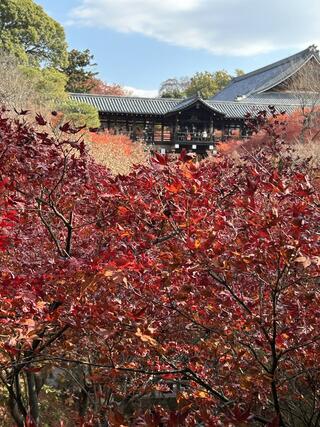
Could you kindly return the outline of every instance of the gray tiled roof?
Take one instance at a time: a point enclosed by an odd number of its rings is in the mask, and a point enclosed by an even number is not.
[[[270,102],[274,104],[298,104],[299,102],[299,98],[296,93],[284,92],[264,92],[266,93],[254,94],[242,99],[241,102],[244,103],[248,102],[250,103],[254,102],[259,103],[270,103]]]
[[[247,97],[251,95],[263,92],[269,90],[278,85],[296,72],[307,62],[312,58],[316,59],[320,64],[320,59],[319,54],[315,46],[310,46],[310,47],[296,54],[282,60],[239,77],[233,79],[227,87],[213,97],[212,100],[227,101],[235,101],[239,97]]]
[[[182,99],[152,98],[128,97],[97,95],[77,93],[70,94],[71,99],[81,103],[87,103],[97,108],[99,112],[114,113],[120,113],[150,115],[164,115],[178,104]]]
[[[248,113],[255,114],[259,112],[264,110],[268,111],[269,103],[264,103],[248,102],[240,103],[240,102],[216,101],[210,100],[212,101],[207,101],[215,110],[219,111],[224,114],[228,118],[242,118]],[[299,105],[287,105],[279,104],[275,106],[276,112],[280,113],[284,111],[290,114],[298,109],[299,109]]]
[[[310,94],[306,93],[284,92],[268,92],[253,94],[243,99],[239,102],[244,103],[248,102],[251,103],[267,103],[273,105],[281,104],[282,105],[301,105],[302,103],[305,105],[312,105],[320,102],[320,97],[319,93]]]
[[[268,109],[269,99],[263,100],[265,101],[252,99],[247,99],[243,102],[236,102],[209,100],[204,100],[193,97],[185,100],[177,99],[154,98],[121,97],[83,94],[70,94],[71,99],[81,102],[87,103],[96,107],[100,113],[137,114],[143,115],[160,116],[173,112],[177,112],[186,108],[194,103],[196,99],[200,100],[204,104],[215,111],[223,115],[227,118],[242,118],[247,113],[256,113],[259,111]],[[285,111],[289,113],[300,108],[298,103],[278,102],[275,106],[278,112]]]

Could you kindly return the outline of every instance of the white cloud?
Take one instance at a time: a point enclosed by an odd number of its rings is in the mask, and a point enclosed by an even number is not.
[[[126,33],[139,33],[175,45],[197,49],[204,49],[213,53],[228,55],[253,55],[283,48],[303,48],[310,44],[320,42],[320,0],[271,0],[267,1],[246,0],[81,0],[80,5],[72,10],[71,19],[74,23],[103,27]]]
[[[127,86],[124,87],[124,88],[129,94],[133,96],[150,98],[157,97],[158,95],[158,91],[157,89],[153,90],[149,90],[139,89],[133,87]]]

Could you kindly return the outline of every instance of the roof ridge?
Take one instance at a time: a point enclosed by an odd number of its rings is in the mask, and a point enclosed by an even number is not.
[[[218,104],[222,104],[222,105],[226,104],[233,105],[263,105],[270,106],[274,105],[269,101],[264,103],[259,101],[259,104],[256,102],[249,100],[251,101],[246,101],[246,100],[242,102],[232,101],[224,101],[218,100],[217,101],[210,99],[212,100],[207,100],[208,103]],[[290,103],[289,106],[301,106],[301,105],[298,101],[296,104]],[[286,105],[284,104],[278,104],[278,106],[281,105]]]
[[[219,104],[223,105],[227,104],[232,105],[247,105],[251,104],[253,105],[257,105],[257,103],[253,101],[251,101],[249,97],[244,99],[244,100],[240,102],[234,101],[219,100],[209,99],[201,99],[204,103],[208,105],[213,104]],[[157,101],[165,102],[169,100],[171,101],[175,101],[176,102],[180,100],[179,98],[175,99],[163,98],[151,98],[143,97],[145,98],[135,97],[137,98],[131,97],[126,97],[107,95],[96,95],[96,97],[110,98],[127,99],[134,99],[152,101],[152,100]],[[74,93],[70,93],[70,95],[81,95],[94,96],[91,94],[87,94],[79,93],[81,94]],[[269,100],[265,105],[271,105]],[[191,98],[184,98],[183,100],[185,101]],[[290,104],[293,105],[300,105],[298,101],[297,104]],[[178,102],[177,107],[179,104]]]
[[[198,99],[203,99],[199,96],[198,92],[197,94],[187,97],[183,98],[180,98],[180,103],[179,101],[178,105],[188,101],[196,101]]]
[[[170,98],[152,97],[148,97],[130,96],[110,95],[101,94],[81,93],[73,92],[69,92],[69,95],[72,96],[97,97],[106,98],[104,97],[110,98],[129,99],[133,99],[142,100],[140,99],[147,100],[152,100],[171,101],[182,101],[188,98],[186,98],[180,99],[182,98]]]
[[[291,61],[305,54],[308,54],[311,58],[312,54],[314,56],[318,55],[319,57],[319,54],[315,45],[312,45],[307,48],[295,54],[289,56],[283,59],[277,61],[273,63],[257,69],[245,74],[244,75],[233,78],[230,83],[237,82],[243,80],[247,78],[268,70],[274,68]]]

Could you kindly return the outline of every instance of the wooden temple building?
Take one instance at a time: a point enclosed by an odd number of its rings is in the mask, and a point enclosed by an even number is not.
[[[248,113],[254,114],[263,110],[268,110],[268,106],[274,106],[277,111],[290,113],[301,108],[301,100],[308,98],[308,102],[312,102],[312,95],[318,94],[320,99],[320,57],[317,48],[313,45],[299,53],[257,70],[233,79],[223,90],[210,99],[203,99],[198,95],[185,99],[149,98],[109,96],[86,94],[70,94],[72,99],[82,103],[87,103],[96,107],[99,112],[102,128],[118,133],[128,134],[133,140],[143,140],[163,153],[174,151],[179,151],[184,148],[199,153],[214,150],[216,141],[226,140],[229,138],[247,136],[244,117]],[[318,88],[310,89],[310,82],[318,79],[319,83]]]

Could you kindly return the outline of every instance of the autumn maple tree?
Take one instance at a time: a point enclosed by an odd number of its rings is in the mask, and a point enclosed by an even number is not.
[[[319,253],[320,192],[309,175],[308,161],[298,161],[285,146],[286,120],[271,110],[274,120],[270,123],[266,111],[247,121],[253,133],[263,128],[267,134],[264,145],[241,154],[240,160],[222,156],[198,161],[183,152],[178,160],[156,154],[149,163],[137,167],[128,175],[113,176],[89,156],[80,131],[66,124],[55,130],[38,114],[33,128],[24,119],[26,111],[16,121],[8,118],[4,110],[0,118],[1,222],[2,273],[1,277],[0,348],[1,381],[6,390],[11,415],[18,426],[41,424],[40,403],[49,372],[58,368],[70,376],[69,393],[74,403],[71,422],[75,425],[102,425],[193,426],[201,424],[207,426],[318,426],[320,417],[319,386]]]
[[[104,81],[101,79],[94,77],[87,81],[87,85],[91,87],[90,88],[89,92],[93,94],[99,95],[118,96],[128,96],[130,95],[130,91],[125,90],[123,87],[118,84],[109,84]]]

